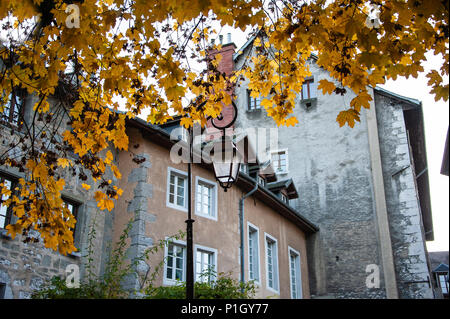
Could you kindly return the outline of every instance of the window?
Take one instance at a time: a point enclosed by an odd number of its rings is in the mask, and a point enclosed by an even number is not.
[[[178,242],[170,242],[166,247],[166,258],[165,269],[164,284],[174,284],[178,281],[185,281],[185,271],[186,249],[184,243]]]
[[[289,247],[289,264],[290,276],[291,298],[294,299],[301,299],[302,297],[301,277],[300,262],[300,254],[296,251],[293,249]]]
[[[2,96],[2,102],[5,106],[3,111],[0,115],[0,121],[12,124],[18,126],[19,124],[22,110],[23,100],[23,95],[20,90],[14,90],[6,99],[6,96]]]
[[[207,180],[196,176],[196,214],[204,217],[211,218],[217,221],[217,213],[216,215],[217,207],[217,190],[216,183]]]
[[[317,98],[317,90],[316,85],[313,78],[309,79],[306,79],[303,84],[302,87],[301,95],[301,99],[304,100],[310,99]]]
[[[79,204],[77,204],[73,202],[66,199],[63,199],[65,207],[69,210],[77,221]],[[74,239],[75,242],[76,227],[77,225],[77,222],[72,230]]]
[[[274,169],[276,173],[287,173],[288,171],[288,154],[287,150],[285,150],[281,151],[273,152],[271,158],[272,164]]]
[[[4,229],[7,225],[11,223],[12,214],[12,210],[11,207],[6,207],[8,206],[1,204],[5,201],[10,197],[6,194],[2,194],[4,195],[1,195],[0,214],[0,229]],[[14,187],[14,181],[11,179],[0,175],[0,184],[3,183],[4,187],[9,190],[12,190]],[[0,186],[0,194],[2,190]]]
[[[187,174],[181,171],[169,167],[168,172],[168,181],[167,202],[167,206],[177,209],[187,211],[187,199],[186,201],[187,193]]]
[[[281,199],[284,203],[288,204],[289,202],[288,197],[286,195],[282,194],[281,195]]]
[[[448,280],[448,276],[444,274],[440,274],[438,275],[439,283],[440,287],[443,294],[448,294],[448,287],[449,285]]]
[[[5,298],[6,290],[6,284],[2,283],[0,283],[0,299],[4,299]]]
[[[253,280],[256,282],[260,282],[260,276],[259,253],[259,232],[258,228],[254,226],[249,223],[248,226],[248,242],[249,274],[249,280]]]
[[[264,187],[265,185],[265,179],[259,176],[257,177],[258,183],[258,184]]]
[[[261,109],[261,105],[260,104],[261,100],[260,97],[255,98],[251,96],[251,90],[247,90],[248,109],[250,111]]]
[[[278,256],[277,243],[276,239],[266,233],[265,237],[266,247],[266,273],[267,287],[273,291],[278,293],[279,288],[278,275]]]
[[[196,255],[195,277],[197,282],[211,283],[214,279],[216,274],[216,250],[204,247],[197,246],[196,251]]]

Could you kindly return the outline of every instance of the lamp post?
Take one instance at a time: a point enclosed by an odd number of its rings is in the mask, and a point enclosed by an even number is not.
[[[232,100],[232,105],[234,114],[229,122],[221,123],[225,119],[222,113],[216,118],[207,117],[207,120],[211,120],[212,127],[222,131],[222,135],[220,139],[214,143],[214,149],[216,152],[213,157],[213,164],[216,179],[225,192],[231,187],[238,177],[240,164],[240,158],[235,145],[230,137],[225,135],[225,131],[235,123],[237,116],[237,107]],[[186,226],[187,242],[186,247],[187,251],[186,272],[186,299],[194,299],[194,263],[193,240],[193,225],[194,221],[192,218],[192,172],[193,150],[193,132],[192,127],[189,130],[189,150],[188,173],[188,217],[186,221]],[[206,102],[203,102],[199,107],[205,106]],[[217,153],[219,153],[220,161],[218,159]],[[216,120],[221,121],[216,123]]]

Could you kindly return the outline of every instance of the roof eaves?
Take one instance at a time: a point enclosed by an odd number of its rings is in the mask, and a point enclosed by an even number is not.
[[[414,106],[422,106],[422,102],[418,100],[413,98],[409,98],[390,91],[385,89],[378,86],[377,86],[373,89],[382,95],[388,96],[396,99],[413,105]]]

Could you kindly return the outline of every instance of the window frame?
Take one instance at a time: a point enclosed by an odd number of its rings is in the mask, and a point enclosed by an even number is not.
[[[187,245],[185,241],[184,241],[172,239],[165,243],[164,248],[164,254],[163,285],[171,286],[176,285],[181,282],[185,282],[186,280],[186,269],[187,249]],[[182,278],[182,280],[178,280],[170,278],[167,278],[168,255],[169,245],[172,245],[170,244],[177,246],[182,247],[183,255]],[[166,241],[170,238],[166,237]],[[174,272],[175,268],[173,267],[172,267]]]
[[[259,228],[253,224],[249,222],[247,222],[247,248],[248,270],[248,276],[249,280],[253,280],[256,284],[260,285],[261,283],[261,264],[260,259],[261,255],[260,250],[259,233]],[[257,265],[257,281],[256,279],[252,279],[250,274],[251,274],[250,262],[251,258],[250,253],[250,229],[254,230],[254,233],[256,233],[257,253],[257,259],[256,257]]]
[[[303,299],[303,295],[301,271],[301,257],[300,252],[289,246],[288,245],[289,271],[290,285],[291,299]],[[291,256],[292,253],[295,254],[298,261],[298,272],[295,273],[297,277],[296,283],[297,287],[297,298],[293,298],[293,291],[292,287],[293,287],[292,277],[292,273]]]
[[[216,182],[203,178],[199,176],[196,176],[195,183],[195,189],[194,204],[195,210],[194,210],[196,215],[216,221],[218,220],[218,187]],[[197,206],[198,192],[198,188],[199,184],[203,184],[204,185],[209,186],[212,188],[211,193],[211,198],[212,202],[211,205],[212,215],[206,214],[203,213],[198,211]]]
[[[15,194],[14,193],[14,187],[15,189],[17,183],[17,179],[8,175],[1,173],[0,174],[0,183],[4,183],[5,179],[6,180],[10,181],[11,185],[10,186],[11,195]],[[12,207],[8,206],[5,213],[4,218],[5,216],[5,221],[3,227],[0,224],[0,230],[6,230],[6,226],[12,223],[13,214]],[[1,203],[0,207],[3,206]],[[1,192],[1,187],[0,189],[0,194]],[[2,198],[3,200],[3,194],[2,196],[1,194]]]
[[[278,254],[279,250],[278,247],[278,242],[276,238],[267,233],[264,233],[265,249],[265,255],[266,277],[266,288],[271,291],[272,291],[277,294],[280,294],[279,273],[279,259]],[[274,255],[276,257],[275,262],[272,266],[276,271],[277,272],[274,272],[273,280],[274,286],[276,283],[276,288],[274,287],[270,287],[269,282],[269,271],[268,248],[269,248],[268,244],[268,240],[270,240],[275,246],[276,250],[276,254],[272,254],[272,259],[274,259]]]
[[[7,104],[4,109],[0,114],[0,123],[6,125],[10,125],[18,128],[22,127],[20,122],[22,118],[23,119],[25,99],[26,97],[26,90],[18,88],[14,88],[11,93],[11,98],[8,97]],[[14,114],[16,109],[17,98],[18,96],[21,100],[20,106],[17,112],[17,119],[14,118]],[[9,114],[5,114],[6,108],[8,104]]]
[[[276,174],[288,174],[289,172],[289,161],[288,150],[286,147],[285,149],[281,149],[274,151],[271,152],[271,164]],[[274,164],[276,162],[274,161],[273,160],[273,155],[283,153],[283,151],[286,157],[285,163],[286,161],[286,167],[284,171],[278,171]]]
[[[167,174],[166,197],[166,206],[180,211],[187,212],[188,210],[188,206],[187,208],[188,202],[187,196],[188,194],[187,190],[188,184],[188,175],[186,172],[176,169],[172,167],[168,167]],[[176,198],[178,194],[176,184],[175,185],[175,189],[173,189],[177,192],[174,194],[174,203],[170,203],[170,178],[172,174],[172,173],[178,178],[183,178],[185,182],[184,183],[184,192],[183,197],[184,201],[184,205],[182,206],[176,204]]]
[[[61,197],[64,203],[67,204],[72,205],[73,209],[72,214],[74,217],[76,221],[74,228],[72,229],[74,242],[75,246],[77,243],[75,242],[77,231],[78,228],[77,228],[79,220],[79,214],[80,208],[82,204],[79,202],[73,200],[63,195]]]
[[[251,90],[249,89],[246,90],[247,94],[247,111],[250,112],[254,111],[261,110],[261,96],[260,96],[257,98],[255,98],[251,97]]]
[[[316,82],[314,77],[308,77],[310,78],[306,78],[302,84],[301,96],[301,100],[304,101],[315,99],[317,98],[318,92]],[[306,85],[307,91],[307,97],[304,97],[304,85]],[[311,92],[315,92],[315,96],[311,97]],[[310,88],[313,87],[314,89],[314,91]]]
[[[266,180],[262,177],[258,175],[257,177],[257,181],[259,185],[265,187],[266,185]]]
[[[197,252],[202,252],[210,254],[212,254],[213,269],[216,275],[217,275],[217,260],[218,250],[210,247],[208,247],[201,245],[195,244],[194,247],[194,278],[195,282],[203,282],[201,281],[197,281]],[[216,281],[217,276],[211,277],[208,279],[210,284],[211,283]]]
[[[437,280],[439,284],[439,286],[443,295],[444,293],[445,295],[449,294],[449,290],[448,275],[445,273],[436,273],[437,277]],[[442,286],[441,276],[442,277],[444,277],[444,281],[443,282],[445,283],[445,287]],[[446,292],[444,292],[444,287],[446,290]]]

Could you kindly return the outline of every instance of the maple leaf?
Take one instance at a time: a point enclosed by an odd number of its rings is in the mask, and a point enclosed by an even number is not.
[[[180,125],[185,127],[187,129],[193,125],[193,119],[188,117],[182,117],[180,121]]]
[[[342,127],[346,124],[348,124],[352,129],[354,126],[356,121],[360,123],[360,113],[353,109],[349,109],[340,112],[337,117],[336,120],[339,124],[341,128]]]
[[[350,103],[350,106],[354,108],[356,112],[358,112],[359,113],[362,107],[369,109],[370,107],[370,101],[374,100],[373,99],[367,91],[365,92],[363,92],[359,93],[355,98],[354,97]]]
[[[323,79],[319,81],[318,89],[321,89],[323,93],[323,94],[327,94],[331,95],[334,91],[336,88],[335,84],[325,79]]]

